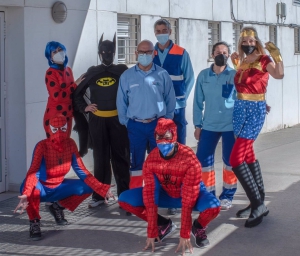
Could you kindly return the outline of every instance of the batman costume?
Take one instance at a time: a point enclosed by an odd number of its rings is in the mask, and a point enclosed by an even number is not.
[[[116,105],[116,99],[120,75],[127,69],[127,66],[122,64],[115,65],[113,63],[116,45],[116,34],[112,42],[108,40],[103,41],[103,34],[98,46],[98,53],[102,64],[97,66],[93,66],[88,69],[83,80],[76,89],[73,96],[74,106],[87,117],[89,126],[89,133],[93,150],[94,166],[94,175],[97,180],[105,184],[110,184],[112,176],[111,170],[111,166],[116,180],[118,195],[129,188],[130,175],[129,172],[130,165],[129,152],[129,141],[126,127],[119,123]],[[89,203],[89,207],[94,207],[104,202],[103,197],[96,193],[93,193],[92,201]],[[91,109],[91,106],[96,107]]]

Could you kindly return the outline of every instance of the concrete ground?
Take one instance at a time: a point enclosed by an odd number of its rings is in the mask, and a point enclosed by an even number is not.
[[[194,255],[216,255],[259,256],[300,255],[300,202],[299,198],[300,190],[300,125],[287,129],[260,135],[255,144],[257,157],[260,161],[263,172],[266,191],[266,203],[270,211],[269,215],[265,217],[262,224],[252,229],[248,229],[244,227],[245,220],[235,218],[236,211],[248,205],[247,198],[239,185],[232,207],[229,211],[222,211],[218,217],[209,226],[207,230],[210,246],[205,249],[194,248]],[[54,255],[96,255],[180,255],[175,253],[179,235],[179,228],[161,244],[157,245],[155,253],[148,251],[142,252],[146,238],[146,223],[133,216],[128,216],[114,203],[92,209],[87,209],[87,199],[74,213],[66,212],[66,217],[69,221],[69,225],[62,227],[58,227],[44,205],[41,205],[43,239],[35,242],[29,240],[28,221],[26,214],[19,215],[13,214],[13,210],[17,204],[18,200],[15,193],[0,194],[0,255],[43,255],[47,256]],[[222,188],[220,145],[218,147],[215,167],[217,171],[217,188]],[[180,213],[171,218],[179,227],[180,221]],[[166,213],[166,209],[159,209],[162,214]],[[195,240],[191,238],[193,245]],[[197,216],[196,212],[193,217]]]

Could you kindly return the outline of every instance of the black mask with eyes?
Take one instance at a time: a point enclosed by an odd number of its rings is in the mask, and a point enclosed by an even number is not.
[[[101,62],[106,66],[110,66],[113,62],[116,48],[116,34],[114,35],[113,42],[108,40],[103,41],[103,33],[99,42],[98,49],[98,53],[100,57]]]

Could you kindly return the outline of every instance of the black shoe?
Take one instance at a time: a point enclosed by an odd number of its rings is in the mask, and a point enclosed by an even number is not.
[[[264,204],[263,204],[258,207],[254,209],[251,209],[251,212],[249,217],[245,223],[245,227],[249,227],[248,228],[254,227],[258,225],[262,222],[264,216],[266,216],[269,212],[267,208]]]
[[[240,210],[236,213],[236,217],[239,218],[248,218],[251,212],[251,206],[250,203],[247,207]]]
[[[68,224],[68,221],[64,218],[64,214],[63,210],[64,208],[59,206],[55,201],[50,207],[49,205],[49,210],[51,214],[54,218],[57,224],[60,225],[64,225]]]
[[[251,210],[251,206],[250,204],[245,208],[240,210],[236,213],[236,217],[239,218],[248,218],[250,216]],[[266,206],[264,214],[262,215],[267,216],[269,213],[269,211],[267,207]]]
[[[30,238],[35,241],[40,240],[41,238],[40,219],[39,221],[39,219],[35,219],[30,221]]]
[[[170,215],[176,215],[177,211],[177,208],[168,208],[167,214]]]
[[[171,221],[173,220],[169,219],[168,223],[164,225],[160,226],[158,226],[158,230],[159,234],[158,236],[160,240],[161,241],[173,232],[178,227]],[[159,242],[157,241],[159,240],[155,239],[155,243]]]
[[[195,225],[195,221],[198,221],[196,220],[195,220],[192,227],[192,234],[195,239],[195,243],[197,247],[202,248],[204,248],[208,246],[209,244],[209,240],[207,238],[206,231],[205,233],[206,228],[197,228]]]

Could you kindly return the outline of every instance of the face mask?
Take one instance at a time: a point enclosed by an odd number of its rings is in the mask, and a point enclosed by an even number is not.
[[[227,63],[228,58],[227,56],[223,54],[220,54],[216,56],[215,57],[214,61],[217,66],[225,66]]]
[[[174,147],[174,143],[157,143],[157,146],[162,154],[163,154],[164,157],[170,153]]]
[[[169,38],[169,34],[158,34],[157,36],[156,34],[157,41],[162,45],[164,45],[168,42]]]
[[[246,55],[250,55],[251,54],[256,50],[256,46],[245,45],[241,45],[241,47],[243,51]]]
[[[107,55],[101,54],[100,55],[100,59],[103,65],[104,64],[105,66],[109,66],[113,63],[114,59],[114,54],[112,53],[110,54],[105,54]]]
[[[56,55],[55,53],[52,59],[54,63],[59,64],[63,64],[65,60],[65,52],[63,51],[59,51],[61,52],[57,52]]]
[[[145,54],[139,54],[138,57],[138,63],[145,67],[146,67],[151,64],[153,59],[152,60],[152,55],[150,54],[151,55]]]

